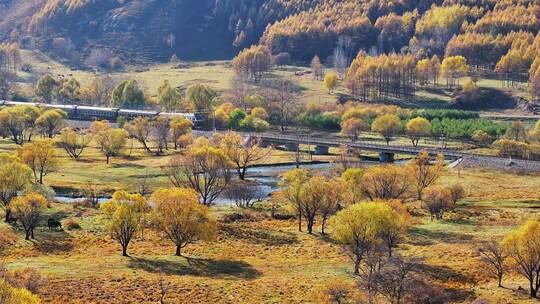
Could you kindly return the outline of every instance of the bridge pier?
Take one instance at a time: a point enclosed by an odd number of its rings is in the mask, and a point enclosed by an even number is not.
[[[297,143],[288,143],[284,145],[284,150],[287,151],[297,151],[299,148],[299,144]]]
[[[394,161],[394,153],[388,152],[379,152],[379,158],[380,162],[387,163],[393,163]]]
[[[329,147],[327,146],[316,146],[314,152],[315,155],[328,155],[329,153]]]

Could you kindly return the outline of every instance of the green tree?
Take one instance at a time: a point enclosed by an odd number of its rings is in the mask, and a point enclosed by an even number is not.
[[[164,109],[168,111],[174,111],[178,109],[180,105],[182,98],[179,92],[174,88],[170,84],[167,80],[158,88],[158,93],[157,100],[158,104]]]
[[[116,86],[112,92],[111,105],[116,107],[125,108],[139,108],[143,106],[145,102],[144,92],[140,88],[138,82],[135,80],[126,80]]]
[[[186,97],[193,105],[196,111],[210,111],[213,107],[214,99],[218,96],[217,92],[208,85],[200,84],[193,84],[195,85],[190,85],[187,89],[186,93]]]
[[[35,91],[36,95],[44,99],[45,102],[48,103],[52,102],[55,95],[56,95],[58,88],[58,82],[51,75],[47,74],[46,74],[39,79],[36,85]]]

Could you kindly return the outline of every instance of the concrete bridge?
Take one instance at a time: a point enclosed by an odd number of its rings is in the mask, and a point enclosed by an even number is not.
[[[536,172],[540,172],[540,161],[523,160],[481,155],[444,148],[440,148],[429,146],[395,145],[396,144],[388,145],[366,141],[352,141],[350,140],[314,137],[307,135],[290,135],[267,133],[246,133],[245,136],[260,139],[263,143],[284,145],[286,150],[295,151],[298,149],[300,144],[315,146],[315,154],[328,154],[328,147],[339,147],[341,146],[379,153],[379,158],[381,162],[393,162],[395,154],[416,155],[422,151],[426,151],[431,155],[436,155],[442,153],[446,159],[455,160],[460,160],[461,165],[472,166],[489,167],[501,169],[511,169],[519,171]]]

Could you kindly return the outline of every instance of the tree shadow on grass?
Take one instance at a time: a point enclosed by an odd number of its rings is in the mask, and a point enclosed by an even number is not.
[[[299,243],[297,236],[292,233],[282,232],[271,232],[263,230],[255,229],[244,229],[240,227],[229,225],[221,225],[220,230],[230,236],[237,239],[242,239],[253,244],[260,244],[269,246],[286,245],[290,245]]]
[[[262,273],[255,269],[249,264],[243,261],[225,260],[190,258],[185,258],[179,257],[178,261],[162,260],[154,260],[143,258],[138,258],[132,257],[128,265],[129,268],[141,270],[152,273],[157,273],[169,275],[188,275],[218,278],[254,279],[260,276]]]
[[[472,278],[453,269],[449,267],[445,266],[439,266],[424,264],[419,264],[416,271],[424,276],[440,281],[445,282],[451,280],[461,283],[466,284],[473,284],[476,282]]]
[[[472,240],[473,236],[471,235],[452,232],[434,231],[428,229],[417,227],[413,227],[409,229],[409,243],[415,245],[422,246],[426,246],[434,244],[437,241],[448,243],[452,243],[456,244],[461,243]]]

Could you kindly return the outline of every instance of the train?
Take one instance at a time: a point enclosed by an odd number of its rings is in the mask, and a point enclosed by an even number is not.
[[[164,112],[148,110],[125,109],[117,108],[100,107],[76,105],[56,104],[52,104],[29,102],[20,102],[16,101],[0,100],[0,107],[5,106],[30,105],[45,109],[58,109],[67,113],[69,119],[76,120],[101,120],[116,121],[118,118],[123,117],[129,120],[138,117],[154,118],[160,116],[171,118],[181,117],[189,120],[196,126],[201,126],[205,122],[207,114],[203,113],[186,113]]]

